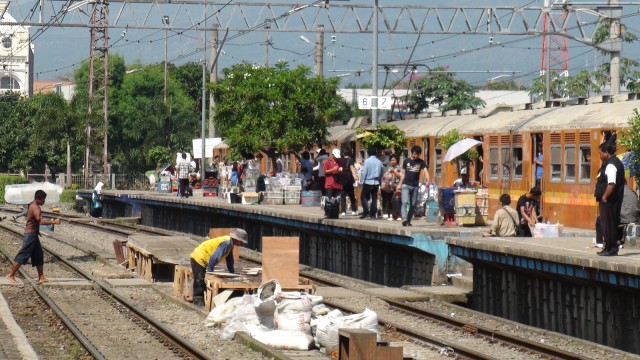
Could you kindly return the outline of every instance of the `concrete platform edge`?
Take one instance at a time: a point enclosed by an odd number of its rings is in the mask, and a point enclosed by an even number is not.
[[[38,359],[38,356],[27,339],[25,334],[15,320],[7,302],[3,295],[0,292],[0,317],[5,324],[10,333],[12,334],[13,340],[20,353],[24,359]]]

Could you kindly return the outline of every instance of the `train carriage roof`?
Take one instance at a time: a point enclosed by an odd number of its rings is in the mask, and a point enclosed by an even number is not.
[[[411,138],[434,137],[440,137],[453,129],[457,129],[462,135],[480,135],[490,133],[497,133],[529,131],[538,131],[568,129],[607,129],[627,127],[629,117],[633,115],[633,109],[640,109],[640,100],[631,100],[609,103],[597,103],[586,105],[576,105],[528,110],[506,111],[498,112],[486,117],[477,114],[446,116],[413,119],[391,122]],[[356,130],[341,126],[330,128],[330,140],[341,141],[353,138]]]

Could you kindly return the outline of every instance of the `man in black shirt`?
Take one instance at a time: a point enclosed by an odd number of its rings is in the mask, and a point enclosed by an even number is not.
[[[419,146],[413,146],[411,149],[411,158],[404,160],[402,167],[402,176],[399,181],[396,191],[401,191],[402,201],[401,213],[402,215],[402,226],[412,226],[411,221],[414,213],[417,200],[421,173],[424,173],[425,184],[427,188],[430,181],[427,164],[424,160],[420,159],[420,155],[422,151]]]
[[[604,243],[604,249],[597,254],[603,256],[614,256],[618,254],[619,247],[617,242],[622,236],[622,229],[619,228],[622,203],[624,195],[625,178],[624,177],[624,168],[621,162],[615,155],[615,145],[608,142],[599,145],[599,153],[602,165],[598,173],[595,192],[595,197],[599,204],[600,219]]]
[[[537,222],[536,205],[541,195],[541,190],[537,187],[533,187],[528,193],[521,196],[518,201],[517,206],[517,210],[519,217],[519,226],[524,237],[532,237],[531,227],[534,227]]]

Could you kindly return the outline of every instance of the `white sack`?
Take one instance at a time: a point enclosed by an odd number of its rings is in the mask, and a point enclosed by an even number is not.
[[[339,328],[366,329],[375,333],[378,341],[381,339],[378,330],[378,325],[377,314],[366,307],[363,313],[340,317],[332,317],[328,316],[321,319],[314,323],[316,326],[316,346],[320,348],[324,348],[326,354],[330,354],[338,348],[339,342]]]
[[[277,295],[276,299],[278,311],[279,313],[286,312],[301,312],[310,313],[315,305],[323,304],[323,297],[296,292],[282,292]]]
[[[311,335],[311,325],[310,327],[311,314],[303,312],[286,312],[282,313],[277,313],[276,318],[275,324],[275,328],[279,330],[296,331]]]
[[[267,301],[263,301],[259,299],[257,299],[254,305],[257,316],[261,325],[262,325],[269,329],[275,329],[275,321],[276,305],[275,300],[272,299]]]
[[[298,332],[279,330],[275,330],[265,331],[259,328],[256,328],[251,332],[251,336],[258,341],[275,349],[280,350],[293,350],[306,351],[313,347],[313,338],[309,335]]]
[[[242,297],[232,298],[225,303],[212,309],[205,319],[204,324],[207,327],[212,327],[218,325],[222,325],[230,320],[234,319],[251,321],[258,323],[258,318],[255,312],[253,302],[254,304],[255,298],[251,295],[245,295]]]

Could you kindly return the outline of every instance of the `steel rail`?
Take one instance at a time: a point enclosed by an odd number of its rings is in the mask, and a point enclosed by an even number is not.
[[[197,359],[211,359],[211,357],[188,340],[184,338],[180,335],[164,324],[157,320],[144,310],[135,305],[109,287],[101,280],[95,278],[69,261],[57,254],[52,250],[43,245],[43,249],[48,252],[59,261],[63,263],[86,279],[97,285],[103,291],[120,303],[133,313],[151,325],[161,334],[167,339],[182,349],[191,356]],[[16,235],[23,235],[15,229],[0,224],[0,227]],[[20,272],[25,279],[30,279],[27,274]],[[75,328],[71,321],[70,325]],[[81,338],[77,339],[82,342]]]
[[[365,290],[356,290],[363,293],[380,299],[386,302],[391,306],[413,315],[419,315],[461,330],[492,340],[497,340],[504,343],[556,359],[571,360],[578,360],[583,358],[581,356],[559,349],[518,337],[512,336],[506,333],[478,325],[472,325],[433,311],[402,302],[395,299],[371,293]],[[314,282],[322,283],[334,286],[341,286],[329,280],[308,274],[300,275]],[[404,329],[400,326],[390,325],[395,326],[398,331],[408,331],[409,336],[423,335],[413,333],[411,329]],[[445,345],[453,348],[455,346]]]
[[[107,360],[102,354],[80,330],[75,325],[50,298],[45,292],[40,289],[23,268],[19,268],[19,272],[23,279],[27,281],[40,298],[51,308],[53,312],[64,324],[67,328],[91,356],[98,360]],[[0,251],[13,266],[14,260],[9,257],[7,251],[2,247],[0,247]],[[0,225],[0,227],[8,231],[17,235],[21,235],[14,230],[3,225]]]

